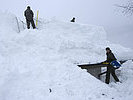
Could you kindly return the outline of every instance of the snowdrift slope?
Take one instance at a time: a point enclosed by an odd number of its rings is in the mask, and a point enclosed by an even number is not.
[[[133,87],[130,80],[132,80],[131,74],[133,73],[133,66],[132,62],[128,62],[127,65],[123,65],[123,73],[120,80],[123,80],[123,84],[113,84],[113,83],[109,86],[100,81],[96,79],[85,71],[77,67],[77,63],[87,63],[97,62],[105,60],[105,55],[104,48],[107,46],[111,46],[114,52],[118,53],[118,57],[124,59],[124,56],[120,55],[126,53],[130,52],[130,49],[125,48],[119,45],[112,44],[106,40],[106,33],[102,27],[95,26],[89,25],[83,25],[63,22],[55,20],[45,21],[40,24],[41,28],[38,30],[25,30],[18,33],[14,30],[14,21],[6,19],[1,22],[2,27],[0,33],[0,100],[61,100],[113,100],[111,99],[118,100],[129,100],[133,97],[131,88]],[[7,27],[6,25],[2,24],[8,22],[12,25]],[[129,72],[129,76],[124,76],[126,72],[130,71]],[[8,17],[14,18],[15,17],[9,14],[8,13]],[[126,91],[125,87],[129,89],[126,95],[125,93]],[[125,91],[121,92],[119,88],[123,88]],[[126,66],[130,64],[130,67]],[[125,71],[125,67],[128,69]]]

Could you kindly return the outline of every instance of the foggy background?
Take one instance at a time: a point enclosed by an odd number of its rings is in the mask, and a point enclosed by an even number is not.
[[[66,21],[70,21],[74,16],[76,19],[76,23],[89,24],[103,26],[105,29],[107,33],[108,38],[111,42],[120,44],[126,47],[132,48],[133,50],[133,38],[132,40],[133,34],[133,15],[131,16],[127,16],[121,13],[122,11],[122,9],[115,6],[115,4],[120,4],[120,5],[125,3],[129,0],[4,0],[0,0],[0,10],[3,11],[7,11],[13,13],[22,20],[26,21],[25,20],[23,15],[25,8],[26,10],[27,5],[30,5],[32,10],[34,11],[36,17],[36,13],[38,9],[39,11],[39,17],[47,19],[50,18],[55,17],[58,19],[59,19]]]

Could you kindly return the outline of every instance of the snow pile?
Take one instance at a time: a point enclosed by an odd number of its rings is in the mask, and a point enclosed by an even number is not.
[[[10,13],[6,13],[8,12],[4,13],[6,12],[0,12],[1,17],[0,15],[1,22],[0,25],[1,29],[6,31],[9,32],[16,31],[14,32],[19,32],[19,28],[18,23],[19,25],[17,17],[14,15]]]
[[[55,20],[51,20],[44,23],[42,21],[40,30],[25,30],[18,33],[14,31],[9,31],[14,25],[7,28],[5,26],[1,27],[0,36],[0,100],[45,100],[79,100],[126,100],[120,94],[115,87],[116,86],[111,87],[96,79],[84,70],[77,67],[77,63],[88,63],[97,62],[105,60],[105,50],[104,50],[106,46],[110,46],[118,52],[123,53],[131,51],[131,50],[115,44],[112,44],[106,40],[106,33],[102,27],[95,26],[89,25],[84,25],[72,23],[68,23]],[[9,20],[7,23],[8,18],[5,17],[5,23],[3,19],[2,23],[11,24]],[[125,80],[126,83],[129,80]],[[124,69],[125,64],[122,68]],[[9,18],[13,16],[8,16]],[[7,16],[6,14],[3,16]],[[121,79],[124,80],[124,78]]]
[[[132,100],[133,96],[133,84],[132,83],[133,79],[132,74],[133,76],[133,63],[131,60],[127,62],[122,65],[121,72],[121,76],[119,77],[122,82],[122,83],[117,84],[113,83],[110,84],[110,87],[116,89],[117,92],[116,93],[119,99],[120,97],[121,99],[122,100]]]

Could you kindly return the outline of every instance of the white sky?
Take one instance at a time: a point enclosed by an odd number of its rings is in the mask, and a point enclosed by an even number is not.
[[[119,43],[127,47],[133,48],[133,38],[132,40],[133,34],[133,16],[125,16],[122,14],[120,9],[114,6],[116,4],[123,4],[128,1],[126,0],[0,0],[0,10],[4,11],[8,11],[15,14],[16,15],[21,19],[24,20],[24,18],[23,13],[27,6],[28,5],[30,5],[36,16],[36,11],[39,10],[39,17],[47,18],[56,17],[59,19],[67,21],[69,21],[73,16],[76,17],[76,21],[79,23],[90,24],[104,26],[104,27],[108,34],[108,39],[116,43]]]

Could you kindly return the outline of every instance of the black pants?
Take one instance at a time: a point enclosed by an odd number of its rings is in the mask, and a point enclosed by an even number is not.
[[[115,73],[115,69],[112,65],[108,65],[107,67],[106,80],[105,81],[108,85],[110,81],[110,75],[111,73],[116,82],[119,82],[119,80]]]
[[[27,28],[30,29],[30,24],[31,22],[32,26],[34,30],[36,28],[34,22],[33,18],[32,20],[28,20],[26,19],[27,24]]]

